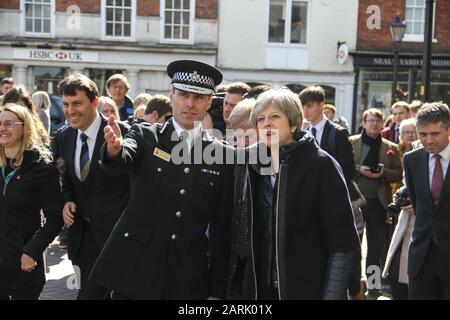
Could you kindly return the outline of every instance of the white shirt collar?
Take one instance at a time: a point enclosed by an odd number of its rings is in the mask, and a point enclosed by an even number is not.
[[[88,127],[84,132],[79,129],[78,130],[78,137],[80,136],[82,132],[88,136],[90,138],[88,139],[96,140],[96,139],[98,132],[99,129],[101,125],[101,118],[98,112],[96,112],[96,117],[89,127]]]
[[[450,159],[450,143],[449,143],[446,148],[439,153],[444,160],[447,161]],[[435,155],[430,153],[430,160],[433,156],[434,158],[434,156]]]
[[[198,133],[202,130],[202,128],[201,121],[198,121],[199,125],[190,130],[183,129],[177,122],[174,117],[171,117],[174,128],[177,133],[178,136],[181,137],[181,133],[184,131],[188,132],[191,139]]]
[[[327,121],[327,118],[324,117],[317,125],[312,125],[311,123],[311,129],[312,127],[316,128],[317,131],[322,131]]]

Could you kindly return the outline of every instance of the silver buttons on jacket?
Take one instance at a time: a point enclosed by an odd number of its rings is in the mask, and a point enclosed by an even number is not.
[[[181,189],[180,191],[180,195],[184,196],[185,194],[186,196],[186,190],[185,189]]]
[[[184,173],[189,174],[190,172],[190,168],[186,167],[185,169],[184,167]]]
[[[175,240],[179,237],[175,234],[172,234],[171,237],[172,240]]]
[[[162,172],[162,170],[159,166],[157,169],[157,172]]]
[[[182,212],[178,211],[175,213],[175,214],[177,218],[181,218],[182,216]]]
[[[125,238],[129,237],[129,233],[127,231],[124,235]]]

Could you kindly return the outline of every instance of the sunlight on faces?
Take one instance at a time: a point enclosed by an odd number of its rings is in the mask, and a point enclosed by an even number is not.
[[[302,105],[303,109],[303,112],[305,119],[313,124],[317,124],[323,117],[323,108],[324,104],[323,102],[319,103],[312,101],[310,101]]]
[[[287,116],[271,103],[270,103],[257,115],[256,119],[257,123],[258,133],[259,140],[265,143],[269,148],[277,146],[277,145],[282,146],[287,144],[293,141],[293,136],[292,129],[289,123]]]
[[[117,80],[117,81],[110,85],[109,89],[108,87],[108,92],[111,97],[114,101],[119,102],[123,101],[127,92],[127,90],[126,86],[124,82],[120,80]]]
[[[109,118],[110,115],[114,115],[115,113],[114,114],[114,109],[110,104],[106,103],[102,106],[101,112],[105,117]]]
[[[243,99],[241,94],[236,93],[232,94],[230,93],[226,93],[223,104],[223,116],[224,120],[228,120],[231,114],[231,113],[238,103],[239,102]]]
[[[402,140],[409,145],[410,145],[419,138],[417,136],[417,131],[415,126],[411,125],[404,128],[401,136]]]
[[[379,118],[372,114],[368,113],[363,123],[363,128],[365,129],[366,133],[369,137],[376,138],[381,133],[383,122],[382,124],[382,119]]]
[[[404,120],[409,118],[409,112],[403,107],[400,106],[395,108],[392,111],[393,117],[393,121],[397,124],[399,124]]]
[[[212,96],[208,95],[202,95],[194,93],[174,89],[169,92],[169,97],[171,101],[172,105],[172,113],[175,120],[183,129],[189,130],[195,128],[195,122],[201,122],[204,118],[207,111],[210,108],[212,100]]]
[[[443,150],[448,146],[449,140],[450,128],[446,129],[443,125],[441,121],[437,123],[423,123],[417,125],[417,130],[421,143],[427,152],[433,154],[439,153]]]
[[[24,132],[24,128],[23,124],[14,124],[7,129],[3,123],[12,121],[13,122],[22,122],[17,115],[11,112],[7,111],[0,112],[0,120],[1,124],[0,129],[0,143],[3,147],[7,147],[9,148],[19,146],[22,144],[23,136]]]
[[[95,119],[96,115],[96,111],[98,103],[98,99],[95,99],[91,102],[83,90],[76,90],[76,96],[69,96],[63,95],[62,99],[63,103],[64,112],[66,117],[70,123],[71,127],[75,129],[79,129],[84,132],[92,123]]]

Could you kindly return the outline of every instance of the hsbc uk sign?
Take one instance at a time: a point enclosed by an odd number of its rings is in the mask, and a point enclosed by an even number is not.
[[[51,50],[35,49],[14,49],[14,59],[35,60],[53,61],[70,62],[98,62],[98,53],[94,52],[80,51]]]

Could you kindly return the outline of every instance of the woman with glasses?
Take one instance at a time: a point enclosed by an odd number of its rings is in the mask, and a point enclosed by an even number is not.
[[[348,193],[341,169],[334,159],[316,145],[313,137],[301,129],[303,117],[301,103],[297,95],[286,89],[266,91],[258,97],[250,116],[250,123],[257,129],[260,142],[248,148],[248,164],[235,166],[235,194],[232,230],[232,245],[228,297],[232,299],[260,299],[264,300],[283,299],[346,299],[355,254],[360,248],[358,236],[355,227]]]
[[[1,193],[0,198],[0,300],[31,300],[38,299],[45,282],[45,273],[43,261],[43,252],[60,231],[63,223],[61,214],[63,205],[58,173],[52,163],[48,152],[39,137],[30,112],[25,107],[15,104],[6,104],[0,114],[0,167],[1,171],[0,186]]]

